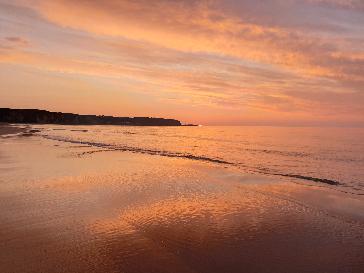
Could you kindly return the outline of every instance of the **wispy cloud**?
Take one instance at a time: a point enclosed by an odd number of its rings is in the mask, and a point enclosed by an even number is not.
[[[122,82],[134,82],[138,89],[155,97],[159,104],[156,108],[171,111],[168,105],[172,102],[177,107],[202,107],[211,113],[217,110],[227,112],[226,119],[240,112],[245,116],[240,118],[247,119],[259,116],[277,120],[286,118],[286,114],[301,119],[334,119],[336,115],[345,120],[364,120],[363,98],[364,74],[364,33],[359,30],[364,28],[363,11],[361,1],[320,0],[290,1],[273,0],[264,2],[258,1],[211,0],[195,1],[191,0],[177,1],[164,0],[150,1],[121,1],[19,0],[12,3],[3,3],[12,9],[13,17],[7,13],[7,28],[0,50],[0,62],[32,67],[57,73],[76,74]],[[25,31],[25,26],[18,26],[29,19],[39,30]]]

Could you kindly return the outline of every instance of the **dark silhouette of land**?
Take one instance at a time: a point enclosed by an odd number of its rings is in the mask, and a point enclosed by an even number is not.
[[[0,122],[12,123],[35,124],[50,124],[73,125],[113,125],[136,126],[181,126],[181,122],[174,119],[155,118],[147,117],[121,117],[89,115],[82,115],[70,113],[52,112],[44,110],[34,109],[22,109],[0,108]]]

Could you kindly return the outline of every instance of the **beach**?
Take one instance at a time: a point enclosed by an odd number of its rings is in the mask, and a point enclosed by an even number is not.
[[[12,134],[15,134],[20,133],[25,131],[26,129],[25,127],[17,126],[12,126],[6,123],[1,123],[0,121],[0,136]]]
[[[128,273],[199,272],[258,272],[341,272],[362,273],[364,265],[364,196],[318,183],[299,183],[293,178],[245,172],[228,168],[229,164],[218,164],[212,160],[198,160],[190,156],[166,156],[162,153],[145,152],[135,149],[111,149],[107,146],[99,144],[100,140],[95,135],[98,145],[91,145],[81,141],[59,141],[49,133],[42,136],[35,134],[0,138],[0,272],[9,273],[38,272],[124,272]],[[23,129],[0,125],[1,136],[22,132]],[[53,126],[53,133],[66,129]]]

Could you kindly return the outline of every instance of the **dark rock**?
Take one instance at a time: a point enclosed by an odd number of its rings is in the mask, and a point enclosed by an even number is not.
[[[31,124],[50,124],[73,125],[117,125],[140,126],[181,126],[181,121],[170,119],[143,117],[119,117],[107,116],[85,115],[81,115],[69,113],[51,112],[45,110],[31,109],[20,109],[0,108],[0,122]]]

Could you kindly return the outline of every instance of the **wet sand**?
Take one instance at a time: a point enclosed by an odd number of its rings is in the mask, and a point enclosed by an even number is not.
[[[12,134],[15,134],[23,132],[27,131],[25,130],[27,129],[23,126],[16,126],[5,123],[0,123],[0,136]]]
[[[128,273],[143,272],[154,273],[173,272],[301,272],[364,272],[364,198],[321,187],[295,184],[289,180],[250,175],[236,172],[211,164],[184,159],[178,159],[116,151],[105,152],[95,148],[52,141],[35,137],[0,138],[0,272],[124,272]]]

